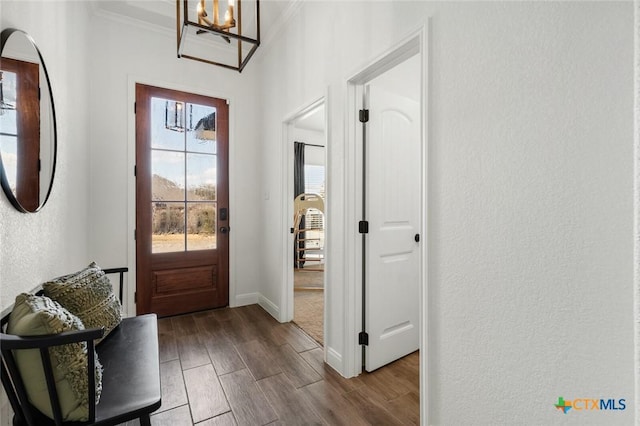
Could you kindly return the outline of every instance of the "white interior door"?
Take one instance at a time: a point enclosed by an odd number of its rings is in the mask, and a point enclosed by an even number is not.
[[[368,94],[369,114],[366,161],[367,172],[367,219],[369,223],[369,231],[367,235],[366,266],[365,316],[369,342],[365,349],[365,367],[367,371],[372,371],[419,349],[419,321],[420,313],[419,284],[420,271],[419,256],[420,243],[421,168],[420,107],[419,99],[411,99],[406,93],[419,93],[419,70],[409,68],[412,64],[407,61],[386,73],[390,75],[372,80],[365,89]],[[418,84],[407,92],[406,84]]]

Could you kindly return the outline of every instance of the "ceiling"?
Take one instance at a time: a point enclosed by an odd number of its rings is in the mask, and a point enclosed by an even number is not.
[[[98,0],[91,2],[95,14],[116,19],[133,20],[142,22],[172,32],[176,32],[176,0]],[[300,0],[260,0],[261,30],[261,45],[266,44],[271,40],[292,14],[295,9],[301,2]],[[226,4],[226,0],[220,0],[221,7]],[[198,0],[190,0],[190,4],[195,2]],[[212,0],[207,0],[208,4]]]

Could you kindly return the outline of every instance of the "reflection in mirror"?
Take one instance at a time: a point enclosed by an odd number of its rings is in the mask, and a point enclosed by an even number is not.
[[[16,209],[23,212],[37,212],[45,203],[50,193],[54,175],[56,156],[56,130],[54,106],[47,72],[41,55],[32,38],[22,30],[8,29],[1,32],[0,42],[0,175],[2,186],[7,196]]]

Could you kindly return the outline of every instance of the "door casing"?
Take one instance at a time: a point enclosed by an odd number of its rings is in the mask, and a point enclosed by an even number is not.
[[[136,210],[137,220],[136,231],[137,249],[137,314],[156,312],[160,317],[228,306],[228,232],[218,232],[229,228],[229,217],[218,217],[218,211],[228,211],[228,103],[225,99],[209,97],[193,93],[177,91],[160,87],[139,84],[136,88],[137,118],[136,138],[137,202]],[[151,212],[149,208],[153,183],[145,176],[150,176],[154,166],[151,159],[152,143],[150,132],[151,125],[150,120],[152,98],[180,99],[184,102],[193,102],[216,109],[218,141],[215,155],[217,175],[215,206],[217,247],[207,250],[180,251],[151,254]],[[154,283],[156,279],[165,283],[165,290],[157,293],[157,289]],[[185,221],[188,216],[185,210]]]
[[[428,248],[430,240],[428,221],[428,118],[430,111],[428,103],[428,36],[429,32],[427,24],[412,32],[400,42],[373,60],[350,78],[347,82],[346,144],[346,191],[353,197],[347,197],[346,210],[345,266],[344,289],[344,333],[343,376],[354,377],[362,373],[362,350],[357,337],[361,327],[362,309],[362,285],[361,263],[362,259],[361,236],[358,231],[362,202],[362,126],[358,119],[358,112],[362,107],[364,84],[418,53],[421,59],[421,82],[420,105],[421,128],[420,135],[422,148],[421,161],[421,175],[422,183],[420,228],[422,232],[422,242],[419,249],[420,267],[419,279],[420,283],[420,390],[421,424],[428,424],[428,405],[429,395],[427,383],[429,354],[428,347]]]
[[[127,263],[130,271],[125,275],[123,308],[125,316],[136,316],[135,294],[136,290],[136,243],[134,236],[136,225],[136,179],[134,173],[134,169],[136,162],[136,118],[134,108],[136,93],[136,83],[190,93],[198,93],[204,96],[228,100],[229,106],[229,145],[228,150],[229,208],[231,212],[236,211],[237,202],[234,188],[236,184],[235,174],[236,168],[236,148],[234,147],[236,115],[232,96],[224,91],[213,91],[209,88],[204,88],[178,84],[174,82],[134,75],[129,75],[127,85],[127,168],[128,172],[127,177],[127,228],[126,232],[127,244]],[[237,291],[236,280],[238,266],[236,260],[233,249],[237,246],[236,235],[232,232],[228,233],[229,242],[229,307],[240,306],[236,300]]]
[[[294,292],[293,257],[288,254],[293,253],[293,234],[288,232],[293,226],[293,165],[294,159],[293,128],[296,121],[324,104],[325,108],[325,121],[324,125],[325,145],[325,170],[329,171],[329,144],[327,118],[327,94],[305,105],[287,116],[283,122],[283,160],[282,169],[284,174],[282,191],[284,195],[283,206],[283,227],[286,231],[282,243],[283,253],[283,285],[281,291],[281,307],[279,321],[284,322],[292,321],[294,314]],[[327,338],[326,333],[328,331],[326,326],[327,302],[328,282],[326,278],[330,267],[330,256],[325,256],[324,289],[325,294],[324,313],[325,342]],[[330,253],[330,239],[325,232],[325,254]],[[325,172],[325,187],[328,187],[329,173]],[[325,209],[325,219],[329,212]],[[331,197],[328,190],[326,197]],[[326,353],[327,345],[324,345]],[[324,201],[327,206],[328,200]]]

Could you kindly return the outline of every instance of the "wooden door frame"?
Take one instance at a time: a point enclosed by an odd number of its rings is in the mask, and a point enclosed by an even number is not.
[[[228,101],[229,127],[228,166],[229,186],[229,212],[235,212],[237,204],[234,188],[235,160],[236,152],[233,142],[235,138],[235,111],[233,97],[222,91],[212,91],[210,87],[200,87],[188,86],[162,80],[152,79],[143,76],[129,75],[127,85],[127,170],[129,170],[127,177],[127,227],[126,231],[127,239],[127,261],[129,269],[126,279],[123,306],[125,316],[136,316],[135,294],[136,290],[136,242],[134,238],[136,223],[136,179],[134,175],[134,169],[136,162],[136,118],[134,108],[136,96],[136,83],[190,93],[196,93],[209,97],[224,99]],[[236,233],[230,231],[228,235],[229,243],[229,307],[239,306],[236,300],[237,290],[235,279],[237,272],[234,250],[236,246]],[[230,227],[234,218],[230,217]]]
[[[347,201],[345,207],[345,269],[343,294],[344,306],[344,341],[343,368],[342,372],[345,377],[353,377],[362,373],[362,352],[357,337],[360,330],[362,312],[361,235],[358,231],[362,201],[362,126],[358,119],[358,110],[362,108],[363,90],[365,84],[417,53],[421,59],[421,84],[420,109],[422,154],[421,155],[421,174],[422,182],[420,227],[423,235],[423,241],[419,248],[420,270],[419,274],[420,286],[420,390],[421,424],[428,424],[428,402],[429,398],[428,377],[428,270],[428,249],[430,238],[428,223],[428,117],[430,113],[428,93],[428,64],[429,29],[428,23],[412,32],[398,43],[374,59],[347,80],[346,127],[346,183]]]
[[[172,315],[219,307],[228,306],[228,272],[229,268],[228,255],[228,233],[221,238],[216,231],[217,241],[216,248],[212,250],[188,250],[164,253],[152,253],[151,211],[148,202],[152,198],[152,180],[143,176],[151,176],[153,164],[150,154],[153,150],[150,132],[152,124],[150,117],[153,98],[176,99],[187,104],[191,103],[215,108],[216,114],[218,141],[216,152],[218,179],[216,186],[215,210],[216,220],[215,227],[228,228],[229,218],[220,219],[217,214],[221,209],[228,210],[228,104],[225,99],[210,97],[195,93],[175,90],[151,85],[136,84],[136,168],[137,172],[136,187],[137,192],[136,209],[136,271],[137,311],[137,315],[154,312],[161,316]],[[156,294],[153,276],[157,273],[159,277],[175,275],[177,270],[182,270],[189,267],[192,273],[203,274],[198,282],[203,284],[210,279],[209,285],[192,289],[188,292],[181,290],[172,295],[166,294]],[[170,287],[176,285],[175,278],[166,278]],[[181,272],[179,281],[183,281],[186,276]],[[189,217],[185,209],[185,220]],[[184,173],[189,173],[185,167]]]

